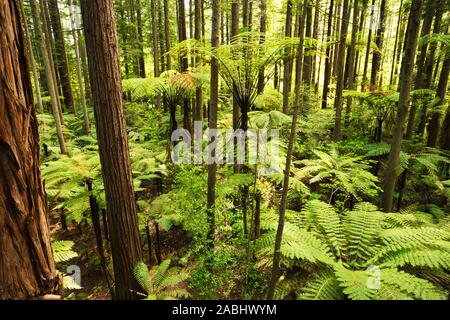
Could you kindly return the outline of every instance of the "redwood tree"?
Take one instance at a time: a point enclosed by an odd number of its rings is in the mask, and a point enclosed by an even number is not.
[[[418,39],[418,35],[420,26],[420,15],[423,4],[423,0],[413,0],[411,6],[407,29],[401,69],[399,87],[400,95],[399,99],[396,120],[392,132],[392,139],[389,157],[384,178],[384,190],[382,198],[382,204],[385,212],[391,212],[395,186],[397,178],[397,169],[400,159],[400,154],[403,137],[404,126],[409,105],[410,100],[411,82],[412,72],[414,68],[414,61]]]
[[[35,113],[28,61],[26,55],[26,40],[23,34],[23,18],[21,14],[22,1],[16,0],[0,1],[0,159],[0,299],[18,299],[31,298],[44,293],[53,292],[58,284],[50,242],[45,195],[40,173],[40,159],[38,137],[38,122]]]
[[[115,293],[115,298],[122,299],[128,299],[136,297],[136,291],[140,289],[138,284],[133,275],[133,266],[142,259],[141,245],[139,235],[135,198],[131,170],[126,125],[124,116],[119,58],[119,53],[114,12],[113,0],[81,0],[81,8],[85,30],[86,43],[96,126],[101,164],[106,193],[108,226],[110,237],[116,288]]]

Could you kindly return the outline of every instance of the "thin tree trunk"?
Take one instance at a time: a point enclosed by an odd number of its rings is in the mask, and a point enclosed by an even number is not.
[[[38,106],[39,112],[44,113],[44,109],[43,107],[41,91],[39,77],[40,77],[40,73],[38,71],[35,58],[34,56],[32,43],[29,31],[28,23],[25,14],[21,12],[23,17],[24,29],[24,36],[26,40],[27,45],[27,49],[29,60],[31,64],[33,76],[34,84],[36,92],[36,96],[38,100]]]
[[[437,105],[443,105],[446,103],[445,98],[446,98],[448,81],[450,69],[450,54],[447,54],[447,57],[443,64],[440,76],[436,94],[437,101],[434,103]],[[428,125],[428,134],[427,145],[430,147],[436,147],[437,143],[438,143],[440,124],[441,113],[439,111],[435,111],[432,115],[431,119]],[[445,124],[443,128],[445,131]],[[443,132],[442,136],[445,134]]]
[[[39,8],[37,5],[36,0],[30,0],[31,9],[33,17],[34,23],[35,28],[39,38],[39,42],[41,49],[41,53],[44,64],[45,71],[47,82],[47,87],[48,87],[51,100],[51,104],[54,117],[56,130],[61,154],[67,154],[66,147],[62,129],[61,119],[59,106],[57,101],[58,97],[56,93],[57,89],[56,90],[54,79],[46,45],[45,35],[42,30]]]
[[[397,176],[396,169],[400,160],[400,154],[403,137],[403,130],[409,106],[412,77],[412,73],[414,68],[414,59],[416,54],[416,50],[420,25],[420,17],[424,0],[413,0],[411,6],[406,36],[405,47],[403,53],[403,59],[401,68],[399,89],[400,95],[398,105],[397,115],[392,132],[392,137],[391,148],[388,161],[384,179],[384,191],[382,197],[382,204],[385,212],[390,212],[392,207],[394,192]]]
[[[281,254],[280,252],[283,234],[287,201],[287,197],[289,186],[289,180],[292,157],[296,135],[297,122],[300,106],[302,91],[302,85],[303,63],[296,63],[295,101],[294,105],[293,116],[286,160],[282,193],[280,201],[279,217],[274,250],[273,263],[271,277],[267,293],[267,299],[269,300],[273,299],[276,283],[279,277]],[[304,1],[303,8],[299,23],[299,45],[297,51],[297,61],[303,61],[304,28],[307,1]]]
[[[283,72],[283,113],[288,114],[289,108],[289,99],[291,91],[292,74],[293,62],[289,52],[283,60],[283,67],[284,65]],[[292,13],[293,5],[291,0],[288,0],[287,3],[286,11],[285,38],[292,38]]]
[[[244,28],[248,28],[248,18],[249,4],[249,0],[243,0],[242,3],[242,24]]]
[[[154,76],[155,78],[160,76],[159,61],[159,49],[158,45],[159,43],[158,34],[157,13],[156,0],[151,0],[151,12],[152,34],[153,56]],[[161,97],[158,95],[156,98],[156,107],[159,111],[161,108]]]
[[[260,0],[260,30],[259,30],[261,34],[260,39],[260,44],[261,44],[265,43],[265,39],[267,19],[267,5],[266,0]],[[264,91],[264,84],[265,80],[264,69],[260,70],[257,87],[257,92],[260,93]]]
[[[138,47],[138,51],[139,49],[138,57],[139,71],[139,75],[142,79],[146,77],[145,64],[144,50],[143,43],[143,34],[142,17],[140,0],[136,0],[136,15],[137,25]],[[156,28],[152,30],[154,31],[153,32],[157,33],[157,28]],[[158,64],[158,60],[156,60],[155,64]]]
[[[325,109],[327,106],[328,94],[331,75],[331,44],[328,44],[326,49],[325,58],[324,82],[323,86],[322,103],[322,109]],[[327,39],[327,42],[331,41],[332,23],[332,19],[334,4],[334,0],[330,0],[330,5],[328,13]]]
[[[395,39],[393,53],[391,71],[389,85],[392,86],[393,84],[393,79],[395,71],[395,67],[398,62],[396,58],[396,54],[397,48],[399,41],[399,33],[402,17],[402,12],[403,0],[401,0],[399,9],[397,25],[395,36]]]
[[[367,44],[366,49],[365,59],[363,73],[361,91],[365,91],[365,88],[367,84],[367,75],[369,60],[369,56],[371,47],[372,37],[373,22],[374,18],[374,12],[375,0],[372,0],[372,3],[370,9],[370,20],[368,36]]]
[[[70,15],[71,31],[74,43],[75,53],[77,72],[77,77],[79,85],[80,93],[80,99],[82,107],[83,117],[83,125],[86,136],[90,131],[90,123],[85,94],[82,75],[82,69],[81,65],[79,49],[77,33],[75,29],[76,28],[75,24],[74,19],[73,5],[72,0],[68,0],[69,5]]]
[[[201,32],[202,34],[201,25],[201,0],[194,0],[194,37],[197,41],[201,41]],[[196,100],[194,116],[194,121],[203,121],[203,92],[202,87],[199,83],[196,88]]]
[[[436,43],[430,43],[429,53],[424,64],[423,69],[421,69],[421,75],[422,76],[418,77],[419,85],[424,88],[430,88],[433,80],[432,77],[432,73],[434,62],[436,47]],[[424,103],[422,107],[420,113],[420,117],[417,132],[421,137],[424,132],[427,119],[428,104]],[[438,3],[434,27],[433,34],[439,34],[440,30],[441,21],[443,12],[445,8],[442,3]],[[414,123],[413,121],[410,128],[410,123],[408,123],[408,127],[411,131],[411,136],[414,128]],[[415,109],[413,115],[410,115],[410,122],[411,118],[415,119]],[[443,68],[444,69],[445,62],[444,61]]]
[[[124,116],[118,48],[114,9],[112,0],[81,0],[81,8],[85,30],[87,48],[97,134],[106,196],[108,220],[116,288],[114,297],[118,299],[129,299],[137,297],[137,291],[142,290],[133,276],[133,268],[137,262],[142,261],[142,253],[137,218],[135,196],[132,179],[126,125]]]
[[[61,88],[60,80],[56,72],[54,58],[53,52],[54,54],[54,43],[52,35],[51,28],[49,22],[49,17],[47,4],[47,0],[39,0],[41,10],[40,12],[43,31],[45,34],[45,42],[47,53],[51,68],[50,69],[54,84],[57,106],[58,104],[59,115],[61,124],[64,125],[63,111],[60,99],[60,86]]]
[[[314,12],[314,22],[313,27],[312,38],[316,40],[317,41],[319,40],[318,35],[319,31],[320,9],[320,0],[316,0]],[[312,69],[311,74],[311,83],[314,85],[315,93],[317,93],[318,87],[318,80],[316,84],[316,55],[315,53],[312,57],[311,66]],[[314,46],[314,50],[318,50],[318,46]]]
[[[208,164],[208,179],[207,202],[208,223],[209,223],[208,239],[212,248],[214,245],[215,223],[215,196],[216,177],[217,165],[214,160],[214,163]],[[209,112],[209,129],[217,129],[217,124],[218,96],[219,92],[219,62],[217,58],[213,57],[211,60],[210,105]],[[219,13],[220,9],[220,0],[212,0],[212,23],[211,42],[212,48],[219,48],[220,15]],[[213,150],[211,156],[215,158],[215,150]]]
[[[305,52],[304,59],[303,74],[302,78],[305,83],[309,85],[311,84],[312,58],[310,54],[310,49],[306,49]],[[306,15],[305,32],[305,37],[310,38],[311,38],[312,32],[312,4],[309,0],[305,0],[307,1]],[[307,97],[307,95],[304,96]]]
[[[351,43],[347,53],[348,60],[346,66],[348,67],[347,74],[348,79],[347,82],[347,87],[350,91],[355,89],[354,85],[355,77],[354,69],[355,63],[356,43],[356,39],[358,27],[359,11],[359,0],[354,0],[353,19],[352,24]],[[345,122],[347,126],[350,120],[352,100],[351,97],[347,97],[346,115]]]
[[[165,43],[166,51],[169,52],[171,49],[171,45],[170,28],[169,15],[168,0],[163,0],[164,2],[164,18],[165,24],[164,22],[165,28]],[[171,56],[168,53],[167,57],[167,70],[171,70],[172,68]]]
[[[341,29],[340,34],[339,49],[337,53],[337,60],[338,66],[336,94],[334,106],[336,111],[335,120],[335,124],[333,134],[335,141],[340,140],[341,136],[341,119],[342,107],[343,97],[342,99],[344,84],[344,70],[345,48],[346,43],[347,33],[349,22],[349,0],[343,0],[343,5]]]
[[[61,21],[57,0],[48,0],[48,4],[51,24],[53,32],[55,45],[55,60],[60,80],[65,103],[68,108],[72,110],[73,113],[76,113],[76,109],[74,105],[72,89],[70,76],[68,64],[66,55],[65,42],[62,28]]]
[[[17,0],[0,1],[0,75],[0,120],[1,124],[0,129],[0,223],[2,231],[0,235],[0,299],[21,299],[34,298],[37,294],[54,293],[60,282],[56,273],[50,241],[45,193],[40,174],[40,156],[38,136],[38,124],[34,107],[31,81],[29,75],[29,67],[26,55],[26,40],[23,34],[23,15],[22,2]]]
[[[378,49],[373,51],[372,64],[370,84],[370,89],[372,90],[376,89],[378,81],[377,80],[378,74],[380,70],[381,66],[381,54],[383,47],[383,40],[385,31],[386,15],[387,17],[386,10],[386,0],[381,0],[379,15],[379,24],[377,23],[378,26],[377,31],[375,38],[375,42]]]

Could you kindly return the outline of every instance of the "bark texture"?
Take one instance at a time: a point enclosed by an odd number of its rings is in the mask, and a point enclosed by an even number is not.
[[[54,292],[58,283],[50,243],[45,195],[40,175],[40,161],[38,137],[38,124],[33,103],[32,89],[26,52],[26,41],[23,35],[23,27],[21,13],[22,1],[14,0],[0,2],[0,164],[0,299],[18,299],[31,298],[42,293]]]
[[[121,80],[114,8],[112,0],[81,0],[81,6],[85,33],[92,92],[100,157],[108,209],[107,214],[116,286],[115,298],[120,299],[136,298],[136,291],[140,289],[138,284],[134,278],[132,270],[135,264],[142,259],[141,245],[139,235],[134,192],[131,172],[127,133],[123,107]]]

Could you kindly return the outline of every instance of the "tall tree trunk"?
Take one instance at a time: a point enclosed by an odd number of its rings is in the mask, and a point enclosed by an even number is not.
[[[359,9],[359,0],[354,0],[353,18],[352,25],[351,41],[350,46],[348,49],[347,54],[346,72],[344,75],[347,80],[347,88],[350,90],[354,90],[355,73],[354,72],[355,61],[356,43],[356,38],[358,29]],[[345,122],[347,126],[350,119],[352,99],[349,97],[347,98],[346,115]]]
[[[136,263],[142,260],[142,256],[131,170],[126,125],[124,116],[118,46],[114,13],[114,8],[112,0],[81,0],[81,8],[85,32],[92,91],[100,158],[106,195],[109,233],[111,240],[111,246],[115,279],[115,299],[128,299],[137,297],[137,291],[141,289],[133,275],[133,268]]]
[[[49,15],[48,11],[47,0],[39,0],[40,12],[40,18],[41,20],[43,33],[45,33],[45,42],[47,53],[51,68],[50,69],[54,84],[57,106],[58,104],[59,115],[61,124],[64,125],[63,111],[60,99],[60,89],[61,87],[59,78],[55,68],[54,47],[54,43],[53,39],[50,25],[49,20]]]
[[[239,33],[239,0],[234,0],[232,3],[231,8],[232,12],[231,13],[232,17],[231,20],[231,36],[232,38],[238,35]],[[239,128],[240,110],[239,104],[238,103],[234,94],[233,95],[233,129],[236,130]],[[237,168],[235,165],[235,170],[237,170]]]
[[[304,1],[303,8],[299,23],[299,45],[297,51],[297,61],[301,62],[296,64],[295,101],[294,105],[293,116],[286,160],[282,193],[280,201],[279,217],[275,243],[272,271],[267,293],[267,299],[273,299],[276,283],[279,277],[279,273],[281,256],[281,252],[280,252],[283,234],[287,201],[287,197],[289,186],[290,169],[296,134],[297,121],[299,112],[302,92],[302,85],[303,63],[301,63],[303,61],[304,31],[304,27],[307,1]]]
[[[447,88],[450,68],[450,54],[447,54],[446,61],[445,59],[442,67],[438,85],[436,93],[436,100],[435,105],[444,105],[446,101],[445,100],[447,92]],[[431,119],[428,125],[428,134],[427,145],[430,147],[436,147],[438,140],[439,136],[440,122],[441,114],[439,111],[435,111],[432,115]],[[445,125],[443,128],[445,129]]]
[[[70,76],[68,64],[66,54],[65,43],[57,0],[48,0],[48,4],[50,17],[51,25],[53,32],[55,44],[55,60],[60,80],[65,103],[67,107],[76,113],[76,109],[74,106],[72,89]]]
[[[337,81],[336,94],[334,106],[336,111],[334,131],[333,130],[334,141],[341,139],[341,119],[342,107],[343,97],[342,99],[344,84],[344,69],[345,49],[346,43],[347,33],[349,22],[349,0],[343,0],[343,5],[341,29],[340,34],[339,49],[337,53],[337,61],[338,65],[337,76]]]
[[[181,42],[187,40],[186,26],[185,11],[185,7],[184,0],[177,0],[178,2],[178,34],[179,36],[178,41]],[[180,58],[180,71],[185,73],[188,69],[188,59],[187,57],[184,53]]]
[[[311,67],[312,61],[312,57],[310,53],[311,49],[306,49],[305,52],[304,59],[303,74],[302,78],[305,83],[309,85],[311,84],[311,77],[312,65]],[[305,33],[305,37],[310,38],[311,38],[312,32],[312,2],[309,0],[305,0],[307,3],[306,14]]]
[[[339,39],[340,37],[340,32],[343,13],[341,16],[342,10],[342,1],[336,1],[334,21],[334,24],[335,38]],[[337,78],[338,61],[339,41],[337,41],[334,45],[334,55],[332,71],[332,75]]]
[[[166,50],[168,53],[171,49],[171,43],[170,28],[169,15],[168,0],[163,0],[164,2],[164,15],[165,35],[165,44]],[[167,70],[171,70],[172,68],[171,56],[167,54]]]
[[[378,82],[377,79],[381,66],[381,54],[383,47],[383,40],[385,31],[386,15],[387,17],[386,10],[386,0],[381,0],[379,15],[379,20],[377,24],[378,28],[377,27],[377,32],[375,38],[375,42],[378,49],[373,51],[372,64],[371,74],[370,85],[371,90],[374,90],[377,86]]]
[[[40,155],[38,137],[38,123],[34,109],[32,89],[26,52],[27,46],[23,31],[22,1],[14,0],[0,2],[0,75],[0,131],[0,227],[1,231],[0,236],[0,299],[21,299],[32,298],[39,294],[53,293],[60,283],[56,273],[50,242],[50,236],[47,219],[47,209],[44,189],[40,175]]]
[[[89,72],[87,62],[87,55],[84,34],[80,28],[78,31],[77,29],[77,35],[79,42],[79,47],[81,64],[82,70],[85,89],[85,92],[86,100],[90,100],[91,96],[90,80],[89,76]]]
[[[56,130],[60,149],[61,154],[67,154],[66,147],[64,136],[62,130],[61,117],[58,102],[57,88],[56,88],[52,71],[52,66],[49,59],[48,51],[46,45],[46,40],[45,35],[42,30],[39,8],[35,0],[30,0],[31,9],[35,27],[39,38],[39,42],[41,50],[41,54],[44,64],[45,71],[48,89],[51,100],[52,111],[54,116]]]
[[[156,0],[151,0],[151,13],[152,35],[153,57],[153,62],[154,70],[153,70],[155,78],[160,76],[159,61],[159,49],[158,45],[159,43],[158,36],[157,9],[156,4]],[[158,95],[156,98],[156,107],[159,111],[161,107],[161,97]]]
[[[194,0],[194,38],[198,41],[200,41],[202,36],[201,23],[201,0]],[[194,121],[203,121],[203,91],[201,85],[197,85],[196,90],[196,100],[194,116]]]
[[[421,76],[417,78],[421,87],[426,88],[430,88],[433,80],[432,77],[432,72],[433,68],[436,48],[436,43],[430,43],[429,53],[426,58],[423,68],[420,72]],[[420,113],[419,125],[418,126],[417,133],[421,136],[423,135],[427,119],[428,104],[423,104]],[[437,35],[440,31],[441,20],[443,12],[445,8],[442,3],[437,3],[438,7],[437,7],[433,33]],[[411,118],[415,119],[415,109],[413,113],[411,109],[411,112],[414,115],[410,115],[410,122]],[[412,135],[412,131],[414,128],[414,122],[412,122],[411,127],[411,137]],[[408,129],[410,129],[410,123],[408,123]],[[421,54],[422,57],[422,51]]]
[[[136,0],[136,17],[137,27],[138,45],[138,49],[139,51],[138,56],[139,72],[139,76],[142,78],[146,78],[145,65],[144,49],[143,42],[143,33],[142,18],[141,5],[140,0]],[[157,28],[156,28],[152,31],[157,33]],[[158,60],[156,60],[156,65],[158,62]]]
[[[267,29],[266,23],[267,25],[267,5],[266,0],[260,0],[260,30],[259,30],[261,34],[260,39],[260,44],[263,44],[265,41],[266,27]],[[257,87],[258,94],[264,91],[264,84],[265,80],[264,69],[260,71],[259,76]]]
[[[283,113],[287,114],[289,109],[289,99],[291,91],[292,74],[293,62],[289,52],[283,60],[283,67],[284,65],[283,72]],[[292,0],[288,0],[286,7],[285,32],[285,38],[292,38],[292,11],[293,7]]]
[[[242,24],[244,28],[248,28],[248,24],[249,4],[249,0],[242,0]]]
[[[38,100],[38,106],[39,112],[43,113],[44,111],[41,92],[39,77],[40,77],[40,74],[37,67],[36,62],[33,51],[32,43],[29,31],[28,23],[25,14],[22,12],[24,27],[24,36],[26,41],[29,61],[30,61],[32,69],[34,83],[36,94],[36,96]]]
[[[214,246],[215,222],[215,196],[216,177],[217,165],[214,160],[214,163],[208,164],[208,181],[207,200],[208,220],[209,226],[208,239],[210,242],[210,246]],[[217,58],[213,57],[211,60],[210,103],[209,114],[209,129],[217,129],[217,124],[218,96],[219,92],[219,62]],[[220,17],[220,0],[212,0],[212,21],[211,44],[213,49],[219,47]],[[215,151],[213,149],[211,157],[215,157]]]
[[[397,25],[396,29],[394,45],[391,70],[389,85],[392,86],[393,84],[393,79],[396,65],[398,62],[396,58],[396,54],[397,48],[399,41],[399,33],[400,27],[402,20],[403,0],[401,0],[400,3],[399,8]]]
[[[366,48],[365,60],[364,64],[362,81],[361,90],[364,91],[367,84],[367,75],[369,60],[369,56],[371,47],[372,37],[372,33],[374,18],[374,12],[375,0],[372,0],[372,3],[370,9],[370,20],[368,36]]]
[[[320,0],[316,0],[315,4],[314,15],[314,22],[313,27],[312,38],[316,40],[317,41],[319,40],[318,35],[319,31],[320,9]],[[318,85],[318,80],[316,84],[316,60],[317,55],[315,53],[312,57],[311,66],[312,69],[311,74],[311,82],[314,86],[315,92],[317,95]],[[314,50],[318,50],[318,45],[314,46]]]
[[[418,56],[416,63],[417,67],[417,71],[415,83],[415,89],[424,88],[425,81],[424,72],[425,60],[427,55],[428,49],[428,41],[423,41],[423,43],[419,43],[418,50],[420,50],[420,54]],[[420,36],[424,39],[429,36],[431,29],[433,19],[435,14],[436,8],[436,0],[429,0],[425,9],[423,17],[424,18],[423,23],[422,30]]]
[[[82,75],[82,68],[81,64],[77,33],[75,29],[76,27],[74,19],[73,5],[72,0],[68,0],[70,16],[71,31],[74,43],[76,63],[77,73],[77,77],[79,85],[80,93],[80,99],[82,108],[83,116],[83,125],[85,134],[89,134],[90,130],[90,123],[85,94]]]
[[[159,44],[160,60],[160,72],[164,72],[166,69],[165,55],[167,51],[165,47],[164,31],[163,10],[163,6],[161,0],[157,0],[157,5],[156,3],[158,15],[157,21],[158,19],[158,40]]]
[[[326,49],[325,58],[324,81],[323,85],[322,104],[322,109],[325,109],[327,106],[328,94],[331,75],[331,44],[328,44]],[[327,42],[331,41],[332,23],[332,19],[334,4],[334,0],[330,0],[330,5],[328,13],[327,39]]]
[[[382,197],[382,204],[385,212],[390,212],[392,207],[394,192],[397,176],[396,170],[400,159],[400,154],[403,137],[403,131],[410,100],[411,82],[412,73],[414,68],[414,59],[416,54],[416,50],[420,25],[420,17],[424,0],[412,0],[411,8],[408,23],[405,45],[403,53],[403,59],[401,68],[399,88],[400,95],[398,105],[397,115],[392,132],[392,139],[390,152],[384,179],[384,191]]]

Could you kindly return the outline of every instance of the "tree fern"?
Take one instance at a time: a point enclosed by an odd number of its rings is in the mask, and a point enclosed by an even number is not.
[[[178,272],[170,269],[170,265],[171,261],[169,259],[163,261],[159,266],[155,266],[149,271],[145,263],[141,262],[137,263],[134,268],[133,271],[134,276],[143,289],[147,292],[147,300],[162,299],[169,299],[171,300],[179,298],[185,298],[189,297],[189,293],[185,289],[181,287],[181,283],[187,279],[188,274],[182,271]]]

